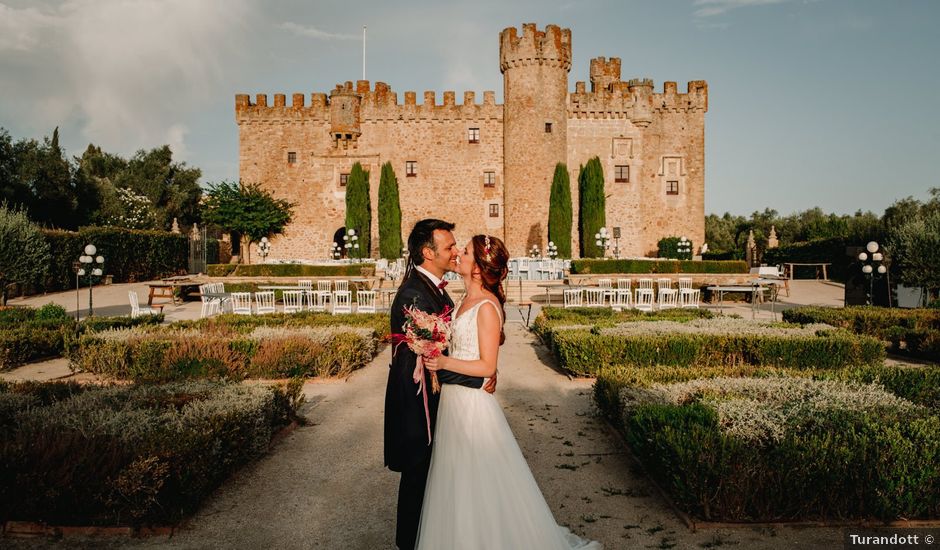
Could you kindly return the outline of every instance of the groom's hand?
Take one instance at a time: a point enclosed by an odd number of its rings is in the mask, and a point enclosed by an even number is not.
[[[498,370],[490,377],[487,383],[482,387],[485,391],[491,394],[495,392],[496,388]]]

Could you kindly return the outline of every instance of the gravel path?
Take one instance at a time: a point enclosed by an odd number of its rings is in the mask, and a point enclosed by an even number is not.
[[[384,394],[390,351],[387,347],[371,364],[343,381],[312,382],[304,386],[308,401],[303,410],[310,423],[291,432],[264,459],[248,467],[224,485],[175,536],[144,539],[68,539],[64,541],[2,539],[0,546],[15,548],[65,547],[128,548],[305,548],[370,549],[394,548],[395,502],[399,476],[382,468],[382,426]],[[507,343],[501,350],[498,398],[557,520],[583,536],[604,542],[607,549],[634,548],[835,548],[841,546],[841,529],[745,528],[689,532],[626,455],[620,438],[602,421],[594,417],[590,380],[573,380],[553,369],[550,355],[518,322],[507,325]]]

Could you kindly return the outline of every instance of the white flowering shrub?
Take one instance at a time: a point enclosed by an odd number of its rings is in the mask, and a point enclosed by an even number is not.
[[[148,197],[140,195],[128,188],[116,188],[116,195],[121,208],[121,213],[106,217],[103,221],[105,225],[130,229],[157,229],[157,224],[154,206]]]

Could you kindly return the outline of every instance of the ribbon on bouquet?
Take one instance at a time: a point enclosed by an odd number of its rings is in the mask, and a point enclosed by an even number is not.
[[[418,355],[416,362],[416,366],[413,373],[413,381],[420,386],[416,395],[421,394],[425,413],[428,439],[428,445],[431,446],[431,435],[430,418],[427,391],[425,379],[425,371],[422,356]]]

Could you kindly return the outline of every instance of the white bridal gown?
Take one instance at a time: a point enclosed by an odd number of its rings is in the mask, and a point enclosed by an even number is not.
[[[444,384],[442,388],[429,474],[423,503],[417,548],[431,550],[457,549],[478,550],[563,550],[580,549],[601,550],[602,544],[581,539],[556,523],[495,397],[481,389],[474,389],[458,385]],[[459,315],[453,322],[450,349],[450,357],[467,360],[480,359],[477,330],[477,314],[480,307],[499,307],[486,299]]]

